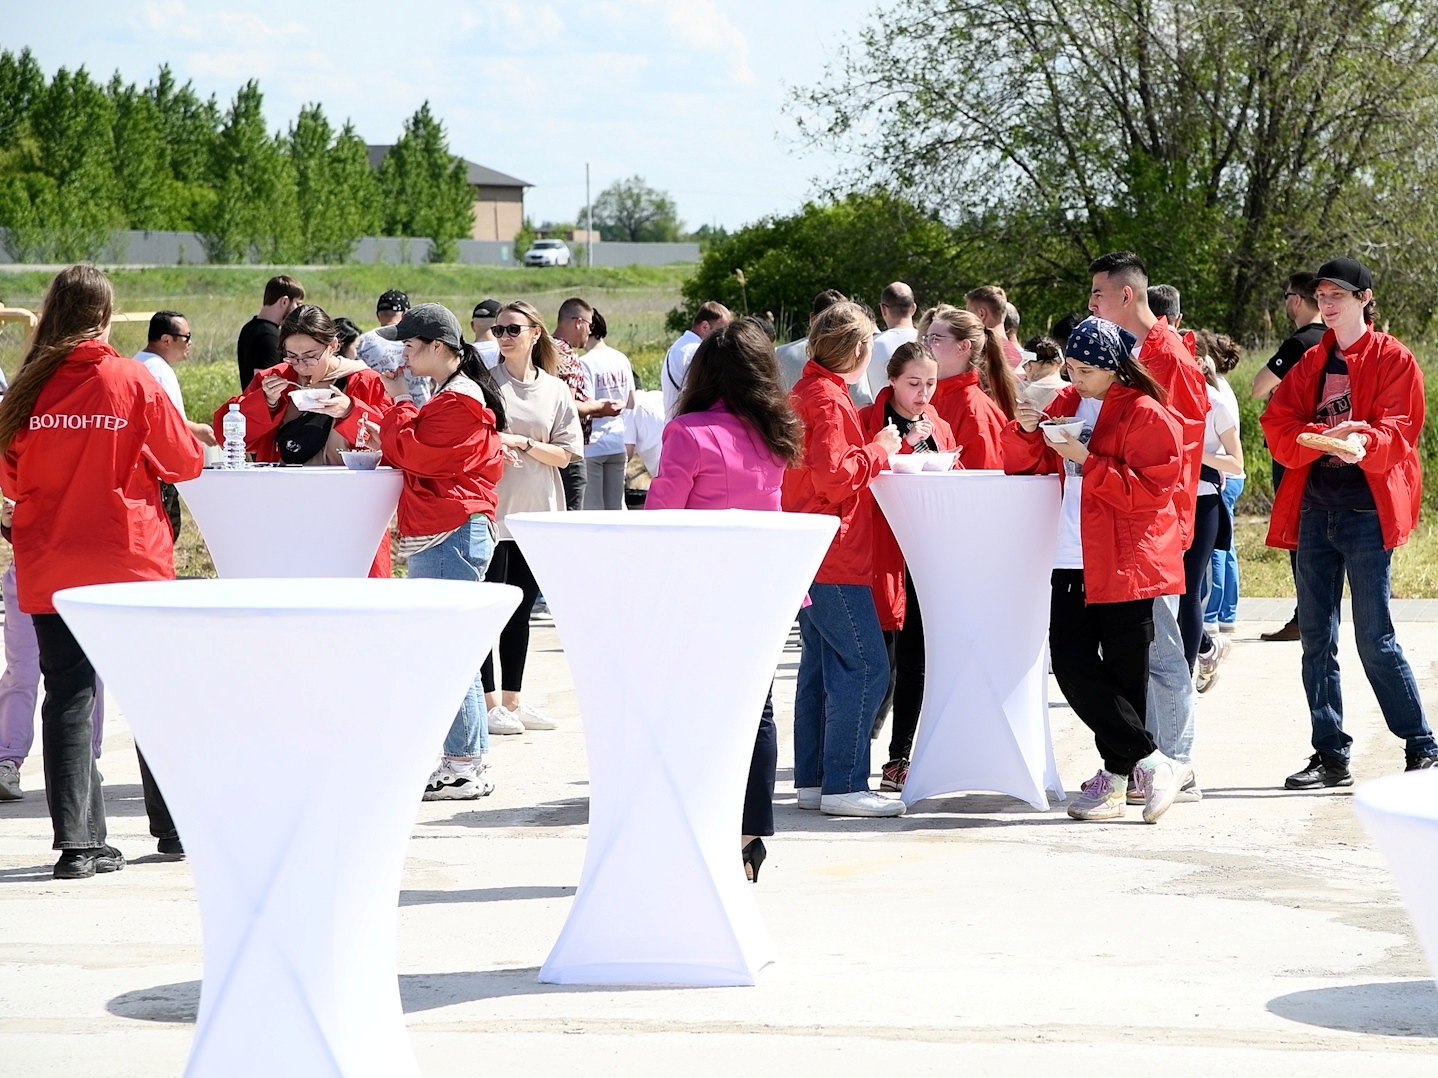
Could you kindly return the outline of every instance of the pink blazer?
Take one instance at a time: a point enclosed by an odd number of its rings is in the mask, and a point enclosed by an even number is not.
[[[653,479],[645,502],[648,509],[741,509],[779,511],[784,467],[747,423],[732,414],[721,403],[706,411],[686,414],[671,420],[664,429],[658,476]]]

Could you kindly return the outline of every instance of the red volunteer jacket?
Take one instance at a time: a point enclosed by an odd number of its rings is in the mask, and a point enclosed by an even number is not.
[[[903,626],[906,612],[906,599],[904,579],[905,561],[901,550],[883,513],[875,503],[873,510],[873,580],[871,586],[881,627],[885,630],[897,630]],[[884,386],[875,402],[859,411],[859,419],[866,439],[870,441],[885,424],[885,406],[893,397],[892,387]],[[931,407],[925,411],[932,424],[934,441],[941,451],[953,451],[957,445],[950,425]],[[907,441],[902,441],[900,455],[912,454],[913,450]],[[872,498],[872,494],[866,491],[866,498]]]
[[[1086,602],[1110,603],[1183,593],[1185,580],[1176,493],[1183,489],[1185,468],[1179,423],[1171,410],[1139,391],[1115,383],[1104,398],[1088,447],[1090,454],[1084,464],[1080,513]],[[1050,447],[1040,429],[1028,434],[1015,420],[1004,431],[1006,470],[1011,474],[1062,474],[1063,459]],[[1045,412],[1052,417],[1074,416],[1081,397],[1071,386],[1058,393]]]
[[[497,502],[495,488],[503,470],[501,443],[494,416],[483,400],[463,390],[449,389],[436,394],[422,409],[407,400],[398,401],[381,423],[381,443],[385,462],[402,470],[405,482],[398,506],[399,535],[424,536],[451,531],[463,525],[473,514],[482,513],[493,520]]]
[[[1178,511],[1182,543],[1185,550],[1192,544],[1198,484],[1202,461],[1206,419],[1210,406],[1205,379],[1191,351],[1176,331],[1163,319],[1159,318],[1141,344],[1138,358],[1168,393],[1167,405],[1181,425],[1185,463],[1184,482],[1173,494]]]
[[[0,486],[15,502],[13,540],[20,610],[28,614],[55,613],[51,597],[58,590],[79,585],[174,578],[172,532],[160,498],[159,481],[175,483],[197,478],[203,466],[203,451],[162,388],[145,367],[98,340],[81,343],[66,357],[43,388],[27,424],[17,433],[0,465]]]
[[[262,387],[263,378],[273,374],[292,381],[298,381],[297,371],[286,362],[258,372],[243,393],[229,399],[216,410],[212,421],[216,437],[223,444],[222,422],[230,403],[239,402],[246,421],[246,447],[258,462],[279,462],[280,456],[275,436],[284,421],[289,401],[283,393],[273,409],[268,406]],[[385,391],[381,376],[357,361],[341,361],[347,364],[355,364],[356,369],[348,370],[345,392],[354,405],[347,416],[334,422],[333,430],[352,445],[356,443],[361,417],[379,423],[391,406],[391,399]]]
[[[932,403],[936,412],[950,427],[960,451],[959,464],[969,470],[994,470],[1003,468],[1002,432],[1007,423],[1004,413],[980,387],[978,370],[972,369],[938,381]]]
[[[815,583],[872,585],[872,553],[873,503],[867,489],[887,461],[885,453],[867,442],[843,378],[808,360],[789,398],[805,429],[802,461],[785,472],[781,493],[782,511],[830,514],[840,517],[839,529],[815,577]]]
[[[1343,354],[1348,366],[1353,420],[1368,422],[1372,429],[1363,433],[1367,454],[1359,463],[1374,497],[1386,550],[1402,545],[1416,525],[1421,502],[1422,480],[1417,445],[1425,417],[1424,377],[1410,350],[1390,335],[1371,329]],[[1316,346],[1305,353],[1276,389],[1260,420],[1273,458],[1287,469],[1275,497],[1267,540],[1268,546],[1296,550],[1302,497],[1312,463],[1324,454],[1298,445],[1295,438],[1302,432],[1323,433],[1327,426],[1313,421],[1328,355],[1336,340],[1330,329]]]

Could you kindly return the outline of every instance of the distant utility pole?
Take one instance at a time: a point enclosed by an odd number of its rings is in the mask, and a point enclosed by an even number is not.
[[[592,204],[590,197],[590,165],[586,162],[586,246],[587,264],[590,269],[593,265],[592,253],[593,241]]]

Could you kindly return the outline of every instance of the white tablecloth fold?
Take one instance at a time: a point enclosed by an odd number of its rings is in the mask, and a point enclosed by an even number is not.
[[[770,512],[673,510],[623,514],[599,512],[512,515],[506,520],[545,594],[564,645],[583,717],[590,774],[590,830],[584,867],[570,915],[539,976],[549,983],[749,984],[776,953],[745,879],[740,852],[742,802],[760,714],[787,632],[838,525],[835,517]]]
[[[433,580],[212,580],[98,585],[59,592],[56,606],[124,710],[174,816],[193,872],[204,935],[204,982],[186,1078],[230,1078],[235,1075],[419,1078],[399,999],[395,962],[398,896],[404,857],[426,776],[483,655],[519,601],[519,590],[508,586]]]
[[[1057,534],[1060,488],[1057,476],[1008,476],[993,471],[879,475],[872,488],[905,556],[922,609],[925,638],[926,678],[920,724],[902,797],[909,806],[927,797],[965,791],[993,791],[1008,794],[1046,811],[1049,791],[1062,801],[1065,795],[1053,754],[1047,712],[1047,639],[1051,570]]]
[[[1406,905],[1431,971],[1438,979],[1438,769],[1391,775],[1360,786],[1354,796],[1355,808],[1373,840],[1383,854]]]

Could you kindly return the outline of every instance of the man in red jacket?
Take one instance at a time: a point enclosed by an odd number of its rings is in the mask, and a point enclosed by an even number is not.
[[[1353,782],[1348,766],[1352,738],[1342,728],[1342,706],[1337,658],[1340,608],[1345,574],[1351,590],[1355,640],[1362,665],[1391,732],[1405,741],[1407,771],[1438,767],[1438,752],[1412,672],[1397,642],[1389,608],[1391,554],[1415,526],[1422,498],[1417,444],[1425,415],[1423,376],[1411,352],[1397,340],[1373,328],[1372,274],[1352,258],[1337,258],[1319,268],[1315,294],[1327,332],[1278,385],[1261,420],[1272,455],[1285,469],[1273,506],[1267,545],[1295,550],[1303,682],[1311,713],[1313,754],[1305,767],[1285,780],[1287,789],[1346,786]],[[1313,448],[1299,441],[1308,435],[1325,435],[1351,447]]]
[[[1180,483],[1173,492],[1183,550],[1192,544],[1199,474],[1202,464],[1205,420],[1210,406],[1204,376],[1189,350],[1166,319],[1157,317],[1149,307],[1147,270],[1140,257],[1132,252],[1113,252],[1091,262],[1092,286],[1089,304],[1091,313],[1120,325],[1139,341],[1137,357],[1166,391],[1168,408],[1181,425],[1185,469]],[[1146,723],[1163,755],[1191,764],[1193,736],[1193,684],[1177,621],[1178,593],[1154,599],[1154,637],[1151,647]],[[1203,794],[1192,777],[1176,799],[1181,802],[1199,801]],[[1142,800],[1142,791],[1129,784],[1136,803]]]

